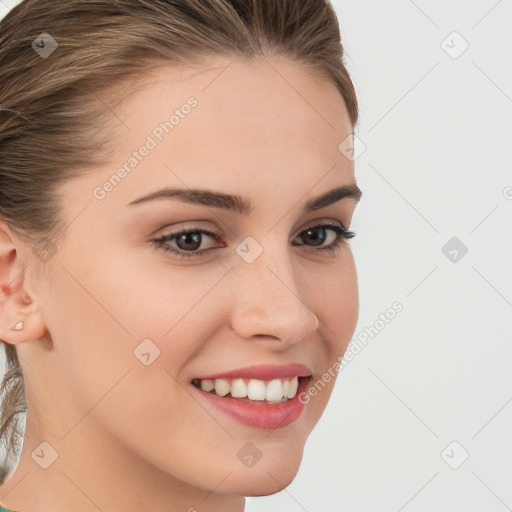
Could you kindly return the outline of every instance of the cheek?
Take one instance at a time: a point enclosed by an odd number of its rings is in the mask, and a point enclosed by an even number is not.
[[[152,265],[127,267],[101,280],[102,293],[106,302],[110,304],[114,316],[119,319],[130,333],[130,338],[133,349],[145,339],[150,339],[161,349],[160,362],[170,369],[178,369],[211,335],[212,329],[221,328],[222,315],[220,313],[219,288],[215,287],[223,277],[225,270],[217,267],[183,266],[173,265],[157,262]],[[134,272],[134,268],[140,268],[140,272]],[[125,276],[131,276],[128,283]]]
[[[72,272],[76,280],[66,273],[58,276],[60,293],[54,297],[55,304],[65,304],[65,312],[60,307],[56,312],[54,323],[58,326],[58,339],[67,340],[63,360],[69,369],[69,377],[76,381],[79,375],[86,393],[94,396],[129,370],[165,373],[165,378],[178,377],[180,371],[216,330],[221,330],[225,317],[220,310],[223,301],[219,300],[219,290],[216,286],[227,270],[219,267],[182,266],[166,264],[159,260],[150,265],[144,264],[135,257],[102,253],[103,261],[86,262],[77,255]],[[63,331],[59,323],[63,315],[70,320]],[[149,390],[149,381],[144,381],[143,388]]]
[[[359,309],[359,299],[357,273],[353,256],[351,251],[347,250],[340,259],[340,264],[336,269],[329,272],[329,277],[323,280],[321,290],[317,291],[315,297],[322,335],[326,348],[324,362],[316,381],[311,383],[311,387],[315,387],[314,395],[311,399],[311,404],[319,417],[325,408],[332,392],[338,375],[339,364],[354,334],[358,319]]]
[[[220,303],[215,286],[225,273],[222,269],[201,272],[198,267],[182,268],[159,265],[142,267],[128,264],[128,260],[120,258],[109,266],[99,261],[90,262],[77,256],[62,264],[68,271],[57,272],[52,279],[51,302],[48,312],[48,324],[56,349],[53,358],[54,385],[68,390],[70,403],[62,409],[70,412],[66,422],[72,427],[88,410],[91,418],[100,418],[102,425],[139,451],[137,432],[150,432],[156,444],[164,424],[166,437],[180,426],[183,432],[193,431],[200,410],[187,411],[187,395],[176,381],[181,371],[211,336],[212,330],[220,329],[223,318],[218,309]],[[176,409],[185,411],[180,416],[176,416]]]
[[[134,339],[129,333],[130,327],[119,312],[119,297],[110,298],[108,293],[104,293],[103,281],[99,287],[95,277],[89,273],[83,273],[69,265],[66,271],[59,273],[52,282],[52,299],[48,313],[48,326],[55,348],[53,359],[55,379],[62,379],[70,393],[77,393],[81,402],[89,401],[93,404],[132,366],[134,360],[132,347]]]
[[[343,354],[354,333],[357,323],[359,311],[359,299],[357,275],[354,259],[351,251],[347,249],[339,260],[339,265],[331,267],[324,273],[324,271],[319,272],[312,278],[317,282],[316,286],[310,285],[310,296],[313,301],[314,311],[318,315],[323,334],[329,345],[329,355],[331,359]]]

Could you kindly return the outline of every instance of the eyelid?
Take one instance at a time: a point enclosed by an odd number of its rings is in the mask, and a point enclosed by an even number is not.
[[[220,238],[225,237],[225,232],[209,221],[202,221],[188,221],[184,223],[177,223],[177,227],[170,225],[165,226],[154,231],[148,236],[148,239],[167,237],[173,235],[177,235],[182,232],[197,231],[205,230],[211,232]],[[203,222],[209,222],[207,226],[200,224]]]
[[[344,230],[348,230],[349,228],[345,226],[345,224],[341,221],[330,219],[323,218],[325,219],[317,219],[307,223],[305,226],[300,228],[294,238],[299,235],[304,231],[311,228],[321,225],[332,226],[340,228]]]
[[[200,251],[193,251],[189,252],[170,248],[169,241],[184,234],[193,233],[201,233],[209,237],[218,242],[222,240],[222,236],[217,235],[218,230],[209,230],[198,226],[182,227],[175,231],[151,240],[152,244],[158,248],[174,254],[182,259],[189,259],[200,258],[215,248],[204,249]],[[338,252],[342,247],[348,243],[347,240],[355,236],[355,233],[345,228],[343,222],[330,220],[324,221],[317,220],[311,225],[307,225],[300,230],[293,240],[294,240],[309,229],[313,229],[321,227],[330,229],[337,234],[333,243],[325,247],[315,248],[309,250],[308,252],[320,254],[324,252],[334,254]],[[291,245],[304,245],[298,244],[293,241]]]
[[[212,232],[217,238],[223,238],[226,236],[224,232],[214,224],[210,222],[208,226],[203,226],[198,223],[206,221],[189,221],[190,225],[180,225],[174,229],[169,226],[154,231],[150,236],[160,238],[172,236],[177,236],[182,232],[207,230]],[[329,225],[340,227],[345,230],[349,230],[350,226],[346,226],[342,221],[324,218],[322,219],[311,220],[297,230],[295,235],[292,238],[294,239],[304,231],[317,226],[320,224]],[[156,234],[162,231],[162,234],[158,235]],[[166,231],[168,227],[170,231]]]
[[[336,220],[324,218],[325,219],[317,219],[310,222],[306,223],[305,227],[301,228],[301,230],[307,229],[311,227],[315,226],[319,224],[336,225],[345,228],[345,226],[343,222]]]

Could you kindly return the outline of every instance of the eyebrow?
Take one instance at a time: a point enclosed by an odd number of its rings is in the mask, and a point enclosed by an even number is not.
[[[128,206],[144,203],[155,200],[168,199],[173,199],[188,203],[223,209],[247,216],[252,212],[253,206],[250,200],[238,195],[234,195],[202,189],[189,189],[169,188],[167,187],[146,195],[130,202]],[[363,193],[355,183],[341,186],[333,189],[319,196],[308,200],[304,205],[303,212],[306,213],[318,210],[345,198],[350,198],[358,203]]]

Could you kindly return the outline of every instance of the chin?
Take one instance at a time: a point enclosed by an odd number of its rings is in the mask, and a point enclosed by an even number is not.
[[[232,493],[250,497],[254,497],[271,495],[281,491],[291,484],[298,472],[302,458],[302,452],[299,457],[292,455],[287,457],[283,457],[279,460],[272,463],[257,465],[247,471],[240,471],[232,474],[230,480]]]
[[[244,496],[251,497],[266,496],[278,493],[290,485],[294,479],[298,471],[298,467],[287,473],[286,477],[277,478],[273,473],[271,477],[268,473],[265,478],[262,478],[258,481],[254,481],[245,485],[242,493]]]

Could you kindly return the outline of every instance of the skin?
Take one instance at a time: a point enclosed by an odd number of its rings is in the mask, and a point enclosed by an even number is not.
[[[149,84],[131,95],[115,114],[123,120],[112,133],[117,145],[110,162],[62,185],[63,215],[71,223],[52,258],[42,264],[32,251],[3,221],[0,225],[0,275],[2,285],[9,285],[1,294],[0,338],[16,346],[24,374],[28,408],[25,439],[18,467],[0,489],[2,505],[27,512],[92,511],[243,511],[246,496],[273,494],[287,486],[297,474],[306,440],[325,409],[334,384],[333,378],[307,405],[298,420],[273,432],[243,425],[219,411],[192,398],[189,384],[193,377],[260,364],[304,363],[312,369],[315,382],[344,352],[354,332],[358,315],[358,292],[356,268],[348,240],[334,255],[305,242],[295,246],[290,242],[311,225],[330,220],[348,227],[357,203],[349,197],[309,214],[300,213],[306,200],[341,185],[355,183],[353,163],[338,150],[338,145],[353,131],[344,102],[334,83],[286,59],[231,61],[217,56],[201,67],[185,69],[165,66],[153,72]],[[166,199],[129,207],[129,202],[164,186],[202,188],[247,196],[255,205],[248,218],[233,212]],[[91,195],[145,142],[148,134],[192,95],[199,105],[101,201]],[[183,227],[218,228],[223,234],[221,243],[205,236],[199,250],[212,249],[203,255],[187,261],[154,246],[150,241]],[[132,353],[145,337],[159,347],[161,355],[146,367]],[[263,253],[249,265],[234,250],[249,235],[263,247]],[[46,469],[41,468],[30,454],[45,440],[58,452],[58,458]],[[249,441],[263,454],[257,465],[247,468],[236,454]],[[18,333],[8,329],[17,320],[24,319],[26,328]],[[167,245],[183,250],[174,239]],[[333,233],[323,245],[332,243]],[[39,341],[46,336],[50,344]]]

